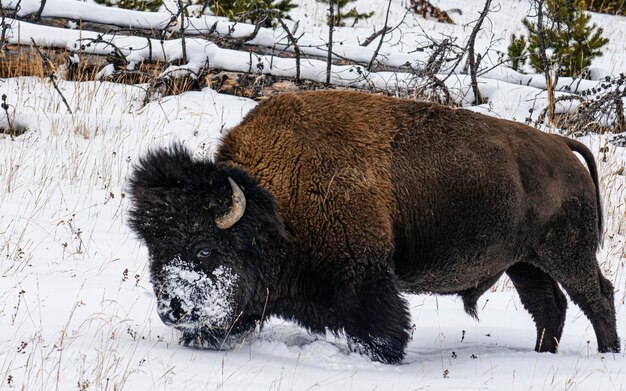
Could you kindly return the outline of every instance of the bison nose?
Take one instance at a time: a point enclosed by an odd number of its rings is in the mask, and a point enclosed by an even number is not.
[[[185,317],[185,312],[182,308],[181,301],[177,298],[173,297],[170,301],[170,303],[171,317],[174,318],[175,322],[178,322],[184,315]]]
[[[175,297],[171,298],[167,295],[162,295],[161,300],[158,304],[157,308],[157,312],[163,323],[169,326],[176,325],[186,314],[182,307],[182,303],[179,299]]]

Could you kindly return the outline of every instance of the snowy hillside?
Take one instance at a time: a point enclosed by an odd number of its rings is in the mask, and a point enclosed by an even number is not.
[[[95,81],[76,82],[58,79],[58,86],[68,103],[71,115],[53,85],[45,79],[25,77],[0,80],[0,95],[6,95],[8,110],[0,109],[0,128],[7,128],[10,121],[29,130],[21,136],[0,135],[0,389],[55,390],[293,390],[536,389],[626,389],[625,354],[597,354],[594,330],[580,309],[571,302],[558,355],[534,353],[535,326],[509,281],[503,277],[478,303],[480,323],[465,314],[460,298],[408,294],[415,330],[402,365],[385,365],[350,351],[344,338],[311,335],[292,323],[272,318],[260,333],[230,352],[189,349],[178,344],[178,332],[164,325],[158,317],[147,266],[147,250],[130,231],[127,224],[126,180],[133,164],[145,150],[180,140],[200,157],[211,158],[222,136],[256,105],[254,100],[218,93],[209,88],[145,100],[147,86]],[[461,2],[448,0],[432,1],[443,9],[460,8],[463,15],[453,14],[456,25],[443,24],[406,13],[406,0],[392,0],[388,24],[399,27],[388,35],[377,56],[377,67],[368,72],[363,69],[376,52],[377,40],[364,48],[358,44],[385,24],[386,0],[359,0],[354,4],[362,11],[375,11],[375,17],[354,27],[337,28],[334,40],[339,54],[355,63],[334,64],[331,83],[403,93],[422,81],[402,66],[426,62],[429,53],[414,50],[428,43],[428,37],[455,36],[461,44],[468,37],[484,3],[480,0]],[[605,215],[604,245],[598,255],[603,273],[614,284],[619,333],[626,339],[626,149],[613,141],[615,134],[589,135],[580,138],[597,157]],[[535,74],[521,74],[501,65],[481,74],[478,81],[486,104],[470,106],[474,100],[469,76],[459,71],[463,64],[440,71],[454,104],[491,115],[523,122],[530,114],[534,121],[546,105],[545,77]],[[189,18],[186,64],[172,65],[167,72],[197,72],[207,65],[229,71],[254,72],[290,77],[296,76],[292,46],[283,54],[256,54],[219,47],[202,34],[213,26],[226,35],[230,24],[223,18]],[[290,26],[299,19],[300,48],[306,55],[301,64],[301,78],[322,83],[326,77],[323,45],[327,38],[325,6],[314,0],[300,0],[301,6],[292,11]],[[164,28],[171,16],[167,13],[137,13],[71,0],[48,0],[43,16],[99,21],[143,28]],[[581,90],[596,87],[602,77],[626,71],[626,17],[593,14],[593,21],[602,26],[610,42],[593,64],[595,80],[559,79],[559,87]],[[506,51],[510,34],[524,32],[521,20],[528,12],[527,1],[501,0],[477,37],[477,48],[493,47],[485,63],[497,65],[496,50]],[[29,44],[31,38],[48,46],[71,49],[87,38],[97,39],[98,33],[10,19],[7,42]],[[119,35],[110,38],[132,65],[144,60],[170,61],[183,58],[180,39],[161,40]],[[288,45],[283,30],[262,29],[251,43],[274,48]],[[36,0],[22,0],[20,15],[26,15],[40,7]],[[574,100],[557,103],[557,113],[572,112],[577,104]],[[110,45],[94,43],[85,52],[110,53]],[[246,36],[254,26],[239,23],[233,35]]]

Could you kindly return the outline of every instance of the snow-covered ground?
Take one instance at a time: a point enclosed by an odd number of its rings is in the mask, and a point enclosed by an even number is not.
[[[161,323],[148,277],[146,250],[130,232],[126,223],[128,201],[123,190],[130,167],[146,149],[180,139],[200,156],[210,158],[219,139],[256,104],[251,100],[220,94],[208,89],[157,99],[144,106],[145,86],[128,86],[103,82],[58,82],[74,113],[70,115],[50,83],[36,78],[0,79],[0,95],[6,93],[13,122],[26,126],[30,131],[16,139],[0,138],[0,389],[164,390],[231,389],[268,390],[349,389],[360,390],[455,389],[626,389],[625,354],[597,354],[592,326],[576,305],[571,304],[558,355],[534,353],[535,325],[505,278],[479,300],[480,323],[465,315],[459,298],[435,296],[408,296],[415,328],[403,365],[383,365],[350,351],[342,338],[309,335],[305,330],[280,319],[271,319],[261,333],[233,351],[223,352],[190,349],[179,345],[177,332]],[[619,331],[625,338],[626,312],[625,246],[626,150],[610,143],[611,135],[583,137],[598,160],[606,219],[605,243],[598,256],[603,270],[615,287]],[[481,88],[489,103],[472,109],[522,122],[532,107],[537,114],[544,105],[543,79],[499,68],[481,77]],[[456,27],[409,17],[404,32],[391,37],[383,49],[387,63],[423,59],[419,53],[411,53],[423,29],[432,33],[456,35],[462,41],[472,29],[462,25],[475,19],[483,1],[458,2],[441,0],[442,8],[462,8]],[[594,20],[603,26],[612,43],[594,65],[611,74],[626,71],[626,18],[593,14]],[[378,11],[376,17],[354,29],[339,29],[337,35],[348,56],[369,59],[377,43],[359,52],[358,42],[384,23],[383,1],[358,0],[358,9]],[[520,20],[526,13],[526,1],[508,0],[492,18],[488,27],[506,48],[509,33],[522,31]],[[77,39],[72,30],[52,29],[14,22],[10,41],[50,40],[69,48]],[[310,0],[292,14],[313,44],[324,38],[324,6]],[[190,48],[189,62],[199,66],[206,56],[226,67],[245,67],[235,55],[199,39]],[[48,0],[47,12],[76,17],[89,13],[88,4],[64,0]],[[457,75],[446,82],[458,103],[472,102],[465,76]],[[394,26],[404,17],[404,0],[393,0],[390,22]],[[373,81],[381,87],[402,78],[380,72],[359,84]],[[350,83],[348,66],[334,69],[336,83]],[[324,63],[307,61],[312,78],[323,77]],[[180,56],[176,41],[168,41],[166,58]],[[135,47],[125,53],[137,62],[146,55]],[[281,33],[265,31],[258,40],[279,40]],[[115,20],[118,10],[103,10],[98,15]],[[154,27],[160,19],[150,14],[142,20]],[[490,33],[480,33],[480,45],[488,45]],[[293,63],[284,63],[281,72],[293,73]],[[0,126],[7,126],[4,112],[0,110]],[[34,5],[23,0],[24,12]],[[597,82],[585,81],[584,86],[593,86]]]

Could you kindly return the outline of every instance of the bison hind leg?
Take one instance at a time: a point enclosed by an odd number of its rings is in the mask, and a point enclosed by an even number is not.
[[[551,277],[558,281],[574,303],[580,307],[592,324],[596,335],[599,352],[620,352],[620,343],[616,327],[616,315],[614,303],[614,290],[612,284],[602,274],[595,255],[597,244],[597,216],[595,200],[573,199],[563,205],[561,211],[551,219],[542,242],[536,249],[536,265],[547,272]]]
[[[612,284],[603,276],[594,257],[590,257],[586,260],[576,259],[570,262],[578,268],[568,267],[555,270],[553,274],[566,291],[574,303],[580,307],[591,322],[595,331],[599,353],[620,352],[620,342],[616,328],[616,317],[614,303],[614,292]]]
[[[516,263],[506,271],[517,291],[523,305],[533,318],[536,325],[537,335],[535,351],[556,353],[562,333],[566,315],[567,301],[556,281],[549,275],[540,269],[527,263]]]
[[[498,279],[503,275],[502,271],[494,276],[476,285],[476,287],[464,290],[458,293],[462,298],[465,312],[472,317],[477,320],[479,320],[477,309],[477,302],[480,297],[496,283]]]

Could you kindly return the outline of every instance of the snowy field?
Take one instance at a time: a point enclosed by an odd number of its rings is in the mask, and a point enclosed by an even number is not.
[[[272,318],[261,332],[231,352],[194,350],[179,345],[177,332],[161,323],[149,279],[146,250],[131,233],[126,222],[129,202],[125,194],[126,179],[133,164],[146,149],[180,140],[199,156],[211,158],[219,139],[257,103],[207,89],[156,99],[144,106],[145,86],[131,86],[102,82],[58,82],[74,114],[69,114],[53,86],[43,79],[26,78],[0,79],[0,94],[6,94],[13,122],[29,129],[23,136],[0,138],[0,389],[51,390],[314,390],[519,389],[626,389],[626,358],[621,354],[597,354],[594,330],[579,308],[571,303],[558,355],[534,353],[535,326],[508,280],[502,279],[478,303],[480,323],[465,315],[460,298],[408,295],[415,330],[402,365],[385,365],[349,351],[344,338],[311,335],[292,323]],[[626,149],[611,143],[612,135],[581,137],[597,158],[606,221],[603,247],[598,255],[602,270],[615,286],[618,332],[626,339],[626,244]],[[532,107],[536,116],[545,105],[545,81],[540,75],[522,75],[500,66],[480,77],[481,91],[490,102],[471,109],[523,122]],[[463,15],[452,15],[458,25],[446,25],[407,15],[402,31],[395,31],[381,49],[380,61],[390,65],[423,60],[423,54],[412,52],[425,33],[457,36],[462,43],[472,29],[463,25],[476,19],[483,1],[432,1],[444,9],[461,7]],[[616,75],[626,70],[626,18],[594,14],[592,19],[604,28],[611,42],[593,65],[597,75]],[[336,37],[349,59],[370,59],[378,41],[363,49],[357,43],[383,25],[385,1],[361,0],[354,4],[362,11],[374,10],[378,14],[354,28],[339,28]],[[49,0],[44,15],[125,20],[145,26],[159,26],[167,14],[152,14],[138,19],[136,14],[103,8],[70,0]],[[527,1],[503,0],[499,12],[492,16],[479,36],[478,46],[486,47],[494,34],[496,47],[505,51],[510,34],[524,31],[520,21],[527,11]],[[189,68],[199,68],[207,58],[225,69],[246,71],[250,65],[248,53],[228,52],[199,38],[190,41]],[[14,22],[8,40],[28,42],[31,37],[57,47],[73,47],[79,32]],[[312,47],[324,39],[325,7],[313,0],[300,0],[304,4],[292,13]],[[334,84],[374,85],[383,88],[410,82],[409,76],[378,72],[354,77],[348,65],[332,67]],[[473,100],[467,76],[457,74],[446,81],[455,101],[464,106]],[[325,64],[312,59],[303,64],[303,74],[314,80],[324,80]],[[277,59],[263,71],[293,76],[293,59]],[[405,16],[405,0],[393,0],[389,25],[397,25]],[[279,31],[263,30],[256,39],[270,46],[284,38]],[[167,41],[162,55],[169,59],[180,56],[178,40]],[[136,45],[125,52],[134,62],[146,58]],[[37,8],[39,2],[21,1],[24,14]],[[132,47],[134,38],[117,38],[121,47]],[[594,87],[598,81],[581,81],[580,88]],[[0,127],[7,125],[5,113],[0,110]],[[107,48],[94,46],[91,50],[104,53]],[[572,110],[572,106],[559,106],[561,112]],[[208,26],[212,19],[196,21]],[[573,81],[562,77],[564,85]]]

